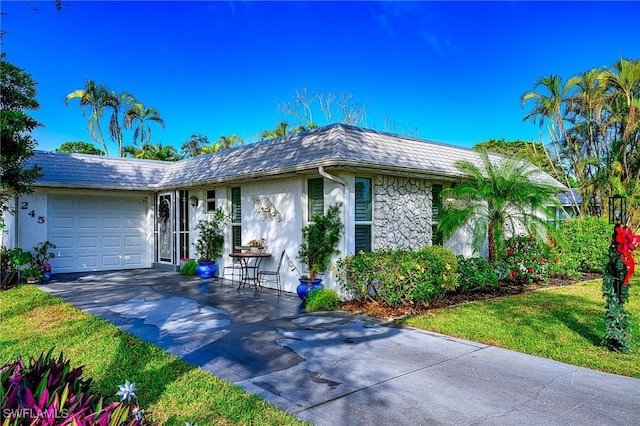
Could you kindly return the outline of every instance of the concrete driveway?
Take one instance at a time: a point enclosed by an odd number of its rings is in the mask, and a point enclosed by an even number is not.
[[[640,424],[640,380],[595,371],[472,342],[340,312],[307,315],[296,295],[284,293],[279,297],[272,291],[266,289],[256,294],[252,289],[237,290],[227,282],[186,278],[174,273],[146,269],[103,273],[59,275],[43,289],[146,340],[213,374],[236,384],[305,421],[318,425],[629,425]]]

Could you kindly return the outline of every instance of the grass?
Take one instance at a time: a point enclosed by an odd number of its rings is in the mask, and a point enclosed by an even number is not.
[[[640,378],[640,279],[634,278],[631,283],[629,301],[624,308],[634,316],[631,321],[632,335],[632,354],[625,355],[612,352],[601,344],[605,329],[605,305],[601,292],[601,280],[589,281],[563,287],[548,288],[519,295],[469,303],[452,308],[438,309],[425,315],[404,320],[403,324],[529,354],[548,358],[574,365],[632,377]]]
[[[105,394],[116,391],[118,385],[128,380],[137,384],[140,405],[145,411],[145,418],[156,424],[184,426],[185,422],[198,422],[199,426],[210,425],[249,424],[254,425],[303,425],[296,418],[235,386],[183,361],[176,357],[119,329],[106,321],[83,312],[34,286],[25,285],[0,293],[0,364],[16,359],[20,354],[25,358],[46,352],[52,347],[56,348],[54,355],[62,351],[74,367],[84,365],[83,378],[94,378],[96,389]]]

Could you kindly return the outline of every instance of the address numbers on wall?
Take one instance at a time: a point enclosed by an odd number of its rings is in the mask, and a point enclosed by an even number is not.
[[[37,223],[41,224],[45,223],[45,217],[43,216],[38,216],[37,215],[36,213],[35,209],[32,209],[31,211],[27,213],[27,215],[33,218],[37,217]],[[28,202],[22,200],[20,209],[23,210],[29,210],[29,206]]]

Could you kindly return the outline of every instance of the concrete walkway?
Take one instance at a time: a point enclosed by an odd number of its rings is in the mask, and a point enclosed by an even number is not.
[[[237,290],[226,282],[182,277],[174,273],[151,270],[135,270],[104,273],[59,275],[43,289],[146,340],[213,374],[236,384],[305,421],[319,425],[639,425],[640,421],[640,380],[595,371],[416,329],[401,327],[348,313],[306,314],[296,295],[284,293],[279,297],[268,288],[257,294],[251,289]]]

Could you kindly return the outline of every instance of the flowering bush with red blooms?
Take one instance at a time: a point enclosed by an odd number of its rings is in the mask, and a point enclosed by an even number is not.
[[[499,267],[500,275],[503,280],[509,280],[521,283],[530,284],[536,282],[545,281],[550,277],[561,277],[574,276],[576,273],[576,267],[575,262],[568,261],[556,252],[555,248],[541,242],[532,236],[515,236],[506,241],[505,250],[499,262]]]

